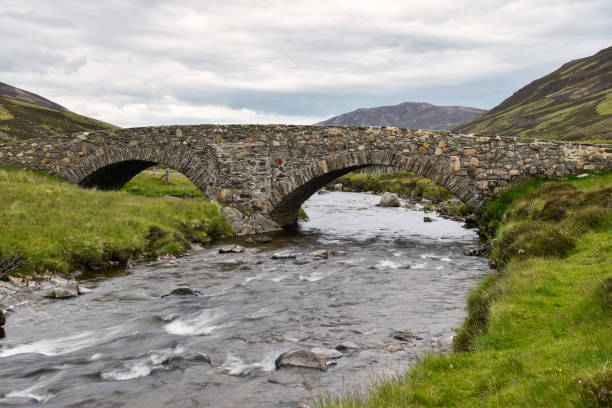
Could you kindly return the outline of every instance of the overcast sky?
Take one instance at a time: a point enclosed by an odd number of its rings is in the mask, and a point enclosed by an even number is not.
[[[576,1],[414,0],[386,1],[298,1],[94,0],[0,0],[0,81],[35,92],[74,111],[122,126],[207,123],[283,123],[310,124],[357,108],[396,104],[406,101],[491,108],[529,82],[552,71],[569,60],[588,56],[612,44],[612,0]]]

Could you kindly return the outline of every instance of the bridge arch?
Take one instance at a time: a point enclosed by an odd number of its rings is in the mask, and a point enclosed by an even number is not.
[[[183,174],[198,188],[203,192],[205,196],[212,197],[214,193],[214,186],[216,182],[216,176],[217,158],[212,150],[203,155],[202,152],[197,153],[186,147],[178,147],[171,149],[116,148],[111,146],[82,158],[62,176],[75,182],[83,187],[104,190],[118,190],[140,172],[155,165],[162,165],[174,169]]]
[[[273,185],[270,200],[269,217],[280,225],[286,227],[295,224],[300,206],[318,190],[338,177],[359,169],[371,166],[387,166],[410,171],[430,179],[440,186],[445,187],[469,207],[475,209],[479,208],[484,200],[482,191],[477,188],[477,182],[470,177],[458,174],[452,170],[452,165],[449,160],[443,157],[435,158],[419,155],[406,155],[401,153],[381,152],[365,152],[348,153],[330,156],[314,163],[304,168],[292,171],[282,180]]]

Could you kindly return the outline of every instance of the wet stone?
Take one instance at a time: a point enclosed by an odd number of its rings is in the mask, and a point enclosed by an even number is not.
[[[230,253],[241,253],[244,251],[244,247],[243,247],[239,245],[225,245],[227,246],[222,246],[218,251],[219,254]]]
[[[179,287],[181,288],[177,288],[166,294],[161,296],[162,298],[170,296],[199,296],[203,294],[200,291],[186,287]]]
[[[316,354],[311,351],[305,350],[292,350],[281,354],[275,361],[276,368],[288,367],[318,369],[323,371],[327,371],[328,364],[325,360],[321,358]]]
[[[393,333],[392,338],[393,336],[393,339],[401,341],[406,342],[417,340],[418,341],[422,341],[423,339],[422,337],[415,335],[408,331],[402,330]]]
[[[273,259],[296,259],[298,255],[297,253],[290,251],[282,251],[275,253],[270,257]]]

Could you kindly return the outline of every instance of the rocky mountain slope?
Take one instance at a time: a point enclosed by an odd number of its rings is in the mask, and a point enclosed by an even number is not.
[[[22,140],[39,137],[59,136],[84,131],[91,131],[116,127],[113,125],[71,112],[62,106],[38,95],[29,92],[0,82],[0,142],[9,140],[22,139]]]
[[[413,129],[444,130],[449,130],[458,125],[472,119],[481,114],[485,110],[475,108],[459,106],[438,106],[427,103],[404,102],[398,105],[369,108],[363,108],[331,118],[315,125],[360,126],[388,126]]]
[[[467,123],[458,126],[453,130],[464,133],[478,133],[492,135],[512,136],[573,141],[612,142],[612,46],[589,57],[575,60],[567,63],[557,70],[523,87],[499,105]]]

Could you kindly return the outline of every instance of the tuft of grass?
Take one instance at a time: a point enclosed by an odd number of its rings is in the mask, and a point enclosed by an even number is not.
[[[190,242],[204,242],[209,238],[231,235],[231,229],[219,212],[217,206],[201,198],[185,200],[136,196],[122,192],[105,192],[83,189],[54,177],[37,173],[12,169],[0,169],[0,259],[19,259],[24,261],[23,265],[10,273],[41,273],[47,271],[66,273],[78,269],[101,269],[110,261],[126,262],[130,257],[151,256],[167,253],[177,254],[188,248]]]
[[[299,211],[298,212],[298,219],[304,221],[309,221],[310,219],[309,217],[303,208],[300,207]]]

